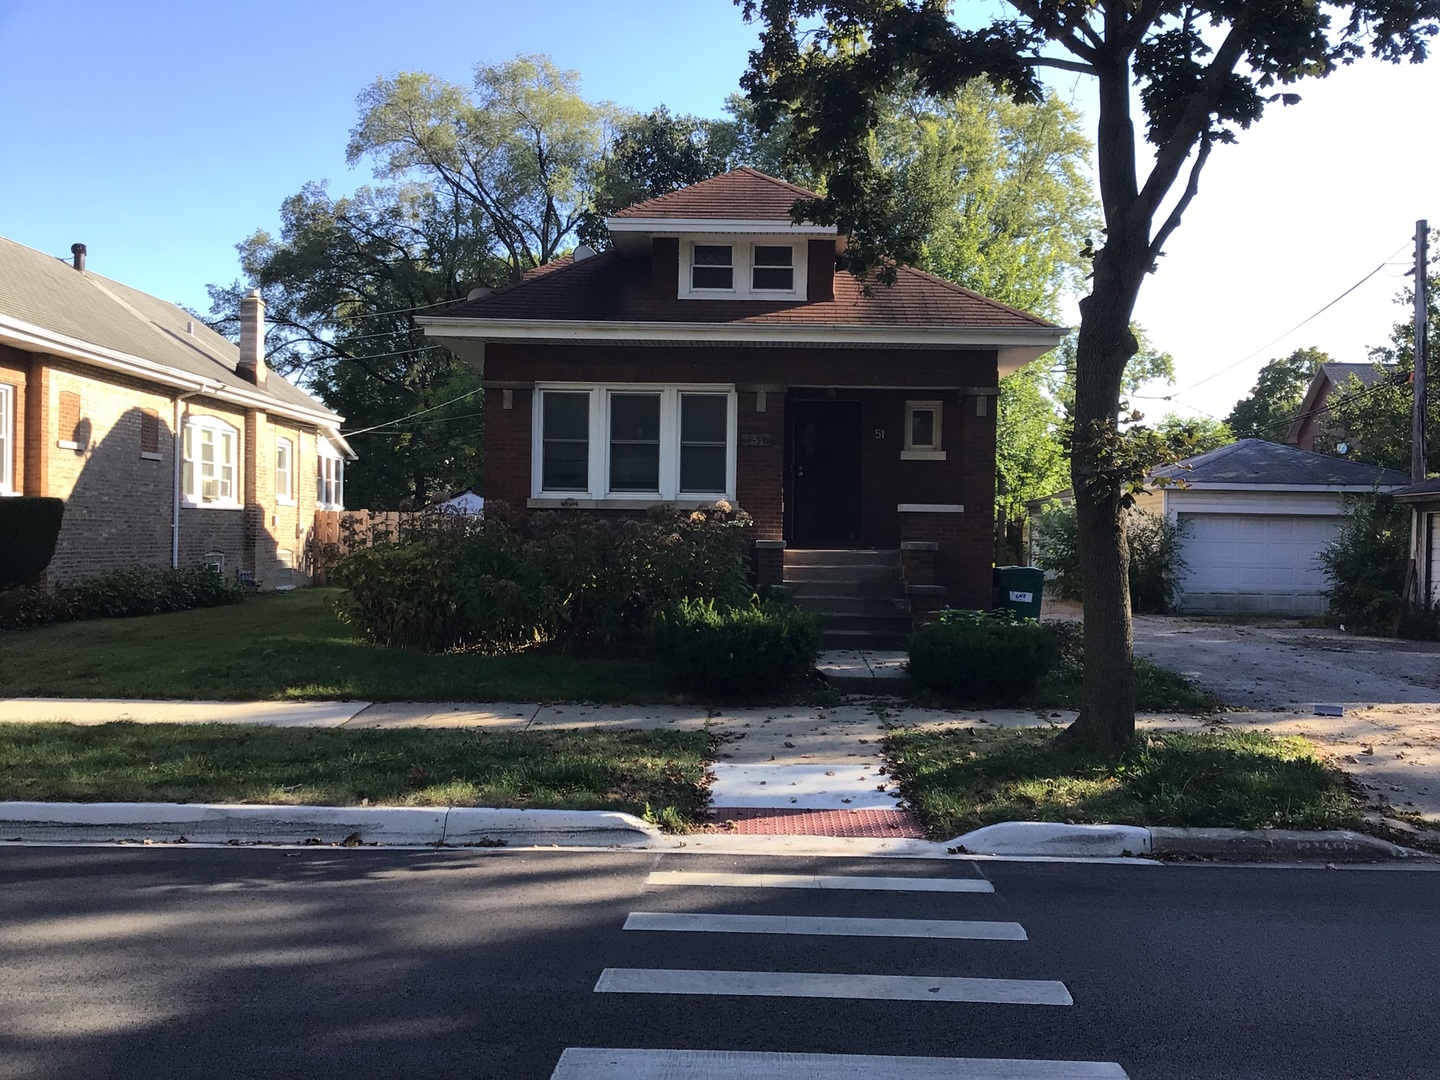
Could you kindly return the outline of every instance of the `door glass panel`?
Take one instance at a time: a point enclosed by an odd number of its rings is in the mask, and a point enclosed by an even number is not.
[[[610,400],[611,425],[610,438],[610,491],[659,492],[660,396],[651,394],[612,394]]]

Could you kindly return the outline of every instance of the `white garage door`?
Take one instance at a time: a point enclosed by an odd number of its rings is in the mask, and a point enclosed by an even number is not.
[[[1199,613],[1256,613],[1284,615],[1315,615],[1325,611],[1327,582],[1317,555],[1338,534],[1341,518],[1330,516],[1181,513],[1178,519],[1189,527],[1182,549],[1187,566],[1180,602],[1181,610]]]

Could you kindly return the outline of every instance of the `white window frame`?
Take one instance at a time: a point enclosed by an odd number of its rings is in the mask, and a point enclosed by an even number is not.
[[[182,504],[192,508],[235,509],[240,507],[240,464],[243,459],[240,432],[236,427],[217,417],[203,415],[188,417],[182,431]],[[216,450],[212,465],[215,475],[208,478],[202,472],[201,446],[208,440]],[[214,494],[206,497],[207,482],[215,483]],[[228,440],[230,451],[228,462],[222,452]]]
[[[0,383],[0,496],[18,494],[14,481],[16,388],[10,384]]]
[[[735,498],[738,437],[737,420],[737,395],[733,384],[571,383],[537,383],[532,406],[532,425],[531,499],[547,504],[570,500],[598,506],[629,503],[700,502]],[[660,397],[660,446],[659,485],[656,491],[610,491],[610,437],[611,399],[616,394],[652,394]],[[726,471],[724,491],[680,491],[680,396],[688,394],[722,396],[726,399]],[[583,393],[589,396],[588,419],[588,487],[585,491],[543,489],[543,399],[546,392]]]
[[[808,266],[808,240],[777,236],[742,237],[733,235],[683,237],[680,244],[679,299],[763,299],[806,300]],[[730,246],[732,254],[732,287],[727,289],[711,288],[696,288],[692,285],[695,247],[716,245]],[[758,289],[753,287],[754,253],[757,247],[786,247],[791,250],[792,288],[784,290]]]
[[[317,484],[316,509],[334,510],[344,510],[344,458],[322,437],[317,442],[316,475]]]
[[[942,418],[942,402],[938,400],[918,400],[905,402],[904,425],[904,444],[901,456],[902,460],[946,460],[946,453],[943,449]],[[913,440],[913,417],[917,411],[931,411],[933,415],[933,438],[929,444],[916,444]]]
[[[294,469],[295,455],[294,441],[288,438],[280,437],[276,439],[275,488],[275,500],[277,504],[291,506],[295,505]],[[282,476],[284,481],[282,487]]]

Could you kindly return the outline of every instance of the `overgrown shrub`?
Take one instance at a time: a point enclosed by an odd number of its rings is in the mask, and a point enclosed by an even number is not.
[[[949,610],[942,612],[937,621],[921,627],[909,640],[909,671],[916,684],[949,694],[989,700],[1026,692],[1055,664],[1060,654],[1060,640],[1052,625],[1017,620],[1009,611],[984,612]]]
[[[1349,496],[1338,536],[1318,555],[1329,583],[1330,617],[1361,633],[1392,634],[1401,600],[1409,554],[1410,513],[1385,494]]]
[[[12,590],[0,595],[0,629],[11,630],[48,624],[102,618],[157,614],[236,603],[246,598],[247,592],[237,579],[225,576],[208,567],[157,570],[140,567],[105,572],[52,590],[36,588]]]
[[[707,693],[730,696],[775,688],[810,670],[821,648],[821,629],[818,617],[793,605],[766,601],[728,607],[712,600],[687,598],[665,611],[656,613],[650,637],[656,654],[679,686]]]
[[[1186,566],[1180,550],[1185,535],[1183,526],[1156,512],[1132,510],[1125,514],[1125,526],[1130,555],[1129,578],[1132,611],[1139,613],[1164,613],[1173,610]],[[1043,515],[1036,531],[1034,563],[1048,572],[1046,585],[1059,599],[1083,601],[1076,510],[1071,506],[1049,510]]]
[[[724,502],[695,512],[656,511],[639,518],[607,518],[571,509],[516,518],[499,502],[488,505],[485,518],[439,515],[418,522],[396,541],[353,551],[336,567],[335,580],[347,590],[337,604],[342,618],[355,625],[368,640],[388,646],[441,651],[465,646],[500,653],[547,640],[580,649],[640,643],[652,612],[691,596],[734,606],[748,598],[748,547],[742,530],[750,520]]]
[[[53,556],[63,516],[64,500],[31,496],[0,498],[0,591],[29,582],[45,570]]]

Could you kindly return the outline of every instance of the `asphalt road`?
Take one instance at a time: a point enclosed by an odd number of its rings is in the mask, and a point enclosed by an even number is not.
[[[547,1080],[567,1046],[1114,1061],[1134,1080],[1205,1078],[1417,1078],[1439,1073],[1440,873],[1421,870],[769,859],[667,854],[152,848],[10,849],[0,851],[0,1078],[492,1078]],[[685,969],[752,973],[795,972],[961,979],[1061,981],[1073,1005],[595,992],[605,970]],[[1026,941],[622,930],[630,912],[1018,922]],[[916,876],[994,892],[931,892],[646,884],[653,871]]]

